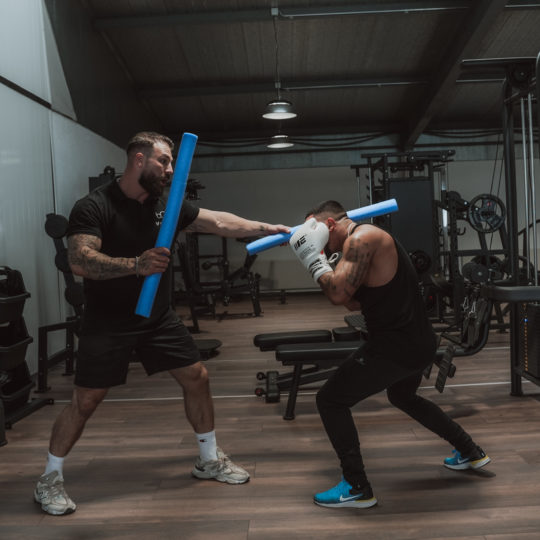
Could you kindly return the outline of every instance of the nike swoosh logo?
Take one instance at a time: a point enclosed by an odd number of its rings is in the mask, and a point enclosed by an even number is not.
[[[458,464],[462,464],[468,461],[468,458],[458,458]]]
[[[339,501],[341,502],[352,501],[350,500],[355,500],[359,497],[357,496],[347,497],[343,497],[343,495],[340,495]]]

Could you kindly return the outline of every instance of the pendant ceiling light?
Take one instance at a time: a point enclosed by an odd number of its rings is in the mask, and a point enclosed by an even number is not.
[[[270,141],[267,147],[276,149],[292,147],[293,143],[289,141],[288,136],[283,134],[278,134],[271,137]]]
[[[297,115],[293,110],[292,104],[288,101],[280,99],[278,91],[278,99],[275,100],[268,103],[266,109],[265,113],[263,115],[264,118],[276,120],[281,120],[293,118],[297,116]]]
[[[297,116],[293,109],[292,103],[281,98],[281,86],[279,68],[279,48],[277,26],[277,22],[278,10],[272,10],[275,45],[275,86],[278,98],[268,103],[265,111],[262,116],[265,118],[273,120],[283,120],[293,118]]]

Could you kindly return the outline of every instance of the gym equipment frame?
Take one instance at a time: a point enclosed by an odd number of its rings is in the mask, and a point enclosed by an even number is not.
[[[502,97],[502,114],[506,200],[508,211],[507,223],[508,237],[509,274],[507,287],[494,286],[481,289],[484,297],[509,303],[510,329],[510,350],[511,394],[517,396],[522,395],[522,377],[540,386],[539,354],[540,306],[540,290],[538,282],[535,181],[534,150],[534,119],[532,101],[536,99],[537,119],[537,129],[540,129],[540,89],[538,82],[540,75],[540,52],[537,57],[475,60],[462,61],[463,68],[496,68],[504,70],[506,74]],[[522,154],[523,159],[524,211],[526,220],[524,245],[525,249],[526,269],[530,282],[528,286],[519,286],[519,269],[520,257],[518,249],[518,221],[515,140],[515,110],[518,105],[520,109]],[[533,254],[532,277],[529,270],[531,250]],[[532,247],[530,243],[529,233],[532,225]]]

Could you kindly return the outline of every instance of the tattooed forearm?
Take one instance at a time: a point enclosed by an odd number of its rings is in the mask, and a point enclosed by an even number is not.
[[[216,211],[212,211],[205,209],[200,209],[199,214],[195,220],[188,226],[184,230],[188,232],[207,233],[216,234],[220,236],[233,238],[235,237],[254,236],[262,234],[269,234],[279,226],[272,226],[267,223],[246,219],[229,212]],[[282,230],[285,227],[280,226]]]
[[[329,295],[337,290],[337,287],[332,278],[332,273],[326,273],[321,276],[318,281],[319,284],[324,293],[328,296]]]
[[[135,273],[135,258],[116,258],[110,257],[100,252],[101,246],[101,240],[94,236],[81,234],[68,237],[68,258],[70,266],[76,275],[80,275],[86,278],[97,280],[111,279],[128,275]]]

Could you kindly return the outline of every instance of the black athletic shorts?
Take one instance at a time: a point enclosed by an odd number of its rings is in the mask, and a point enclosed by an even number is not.
[[[147,374],[151,375],[158,372],[189,366],[200,360],[199,351],[190,333],[173,311],[169,310],[155,323],[149,326],[132,330],[109,328],[87,329],[82,332],[79,338],[75,377],[75,385],[88,388],[105,388],[125,384],[130,361],[140,360]]]

